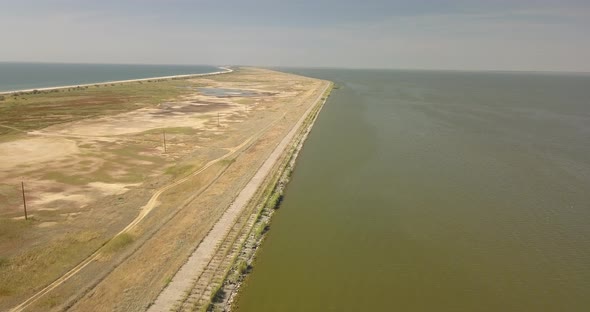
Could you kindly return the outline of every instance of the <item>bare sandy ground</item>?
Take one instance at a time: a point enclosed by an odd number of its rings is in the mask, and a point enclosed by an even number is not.
[[[58,158],[79,153],[79,149],[75,141],[62,138],[51,138],[33,137],[16,141],[0,143],[0,171],[14,168],[19,166],[23,166],[52,160]]]

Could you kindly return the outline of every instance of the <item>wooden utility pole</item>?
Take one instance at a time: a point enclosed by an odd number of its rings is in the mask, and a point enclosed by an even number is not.
[[[24,210],[25,220],[28,220],[27,210],[25,194],[24,183],[24,181],[21,181],[21,185],[22,191],[23,202]]]
[[[167,153],[166,139],[166,135],[164,130],[163,132],[163,138],[164,148],[164,152]]]
[[[220,114],[218,111],[218,128],[220,125]]]

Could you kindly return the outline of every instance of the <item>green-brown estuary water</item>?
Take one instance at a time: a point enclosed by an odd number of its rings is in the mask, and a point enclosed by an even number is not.
[[[590,76],[561,74],[343,70],[309,69],[292,72],[334,81],[341,87],[334,91],[320,115],[305,145],[279,211],[275,214],[268,237],[262,246],[237,302],[239,312],[289,311],[590,311]]]

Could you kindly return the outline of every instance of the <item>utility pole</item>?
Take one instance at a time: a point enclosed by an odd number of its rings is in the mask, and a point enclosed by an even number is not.
[[[28,220],[27,210],[25,194],[24,183],[24,181],[21,181],[21,185],[22,191],[23,202],[24,210],[25,220]]]
[[[220,125],[220,114],[218,111],[218,128]]]
[[[167,153],[166,139],[166,135],[164,130],[163,132],[163,138],[164,148],[164,152]]]

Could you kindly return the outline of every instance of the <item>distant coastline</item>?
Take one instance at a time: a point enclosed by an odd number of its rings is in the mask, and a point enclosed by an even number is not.
[[[93,86],[100,86],[104,85],[125,83],[138,82],[153,80],[163,80],[183,78],[200,77],[204,76],[215,75],[233,72],[233,70],[227,67],[217,67],[222,70],[220,71],[206,73],[190,74],[175,75],[155,77],[132,79],[111,81],[107,81],[94,83],[79,84],[60,86],[46,87],[4,91],[0,91],[0,95],[8,95],[18,93],[27,93],[39,91],[46,91],[59,90],[71,88],[77,88]]]

